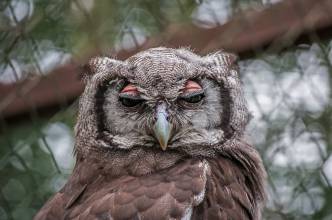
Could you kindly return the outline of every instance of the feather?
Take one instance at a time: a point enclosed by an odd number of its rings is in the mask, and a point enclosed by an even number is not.
[[[91,59],[85,69],[85,89],[80,99],[78,120],[75,129],[76,140],[75,145],[76,162],[73,172],[65,186],[49,200],[37,214],[34,220],[73,219],[107,219],[111,220],[138,219],[146,220],[155,219],[209,219],[247,219],[256,220],[260,218],[261,209],[265,200],[265,171],[260,157],[255,148],[243,141],[245,129],[249,119],[249,113],[239,77],[236,56],[222,51],[202,57],[186,49],[175,49],[159,47],[140,52],[124,61],[101,57]],[[170,125],[159,139],[166,135],[168,142],[163,151],[156,140],[156,132],[155,125],[162,105],[162,124]],[[121,91],[125,93],[134,93],[141,101],[131,103],[126,106],[119,98]],[[192,98],[199,89],[200,96],[193,99],[185,99],[186,94]]]

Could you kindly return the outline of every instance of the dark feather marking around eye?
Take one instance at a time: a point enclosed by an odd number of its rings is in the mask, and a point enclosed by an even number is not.
[[[108,133],[108,130],[105,124],[105,117],[106,119],[104,108],[103,109],[105,102],[105,94],[109,87],[115,86],[115,90],[120,90],[126,83],[125,79],[121,79],[117,81],[115,80],[105,81],[105,82],[99,85],[97,91],[95,95],[95,113],[97,117],[97,123],[98,135],[101,136],[107,131]],[[103,138],[104,137],[97,137],[99,138]]]
[[[225,141],[231,139],[233,134],[234,134],[233,129],[230,125],[231,113],[233,111],[231,103],[232,103],[232,100],[231,95],[229,89],[226,88],[224,84],[225,83],[221,81],[220,83],[219,81],[220,87],[220,91],[221,97],[223,101],[222,110],[223,117],[222,118],[221,128],[224,132],[225,136]]]
[[[104,123],[105,119],[105,113],[103,108],[105,101],[105,93],[107,89],[108,88],[106,84],[103,84],[99,86],[97,91],[95,95],[95,113],[97,117],[97,123],[98,135],[100,135],[105,131],[107,131],[107,129]]]

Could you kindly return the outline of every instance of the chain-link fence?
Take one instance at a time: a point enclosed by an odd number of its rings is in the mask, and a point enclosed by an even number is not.
[[[254,117],[248,129],[249,137],[261,153],[268,174],[269,188],[269,200],[264,212],[264,219],[332,219],[332,40],[332,3],[327,0],[287,0],[283,1],[269,0],[206,0],[196,1],[184,0],[156,1],[140,0],[136,1],[122,0],[101,1],[89,0],[2,0],[0,4],[0,113],[0,219],[30,219],[48,198],[63,186],[74,164],[73,151],[73,130],[77,108],[77,99],[83,88],[79,78],[79,65],[85,62],[88,57],[98,54],[116,56],[123,59],[140,50],[153,46],[190,46],[194,51],[202,54],[223,48],[239,53],[241,72],[250,109]]]

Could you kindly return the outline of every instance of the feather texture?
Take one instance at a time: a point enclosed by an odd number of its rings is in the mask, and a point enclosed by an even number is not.
[[[75,146],[76,164],[72,174],[65,186],[48,201],[35,217],[35,220],[72,219],[105,219],[114,220],[137,219],[151,220],[156,219],[205,219],[228,219],[255,220],[260,219],[261,210],[265,200],[265,171],[258,153],[252,146],[244,141],[244,132],[249,120],[249,114],[243,93],[236,63],[236,56],[225,52],[220,52],[201,57],[185,49],[153,48],[137,54],[124,61],[120,61],[104,57],[98,57],[91,60],[85,69],[85,90],[80,98],[79,113],[75,128],[76,138]],[[126,105],[121,100],[119,94],[123,91],[133,90],[134,100],[126,100]],[[184,99],[183,92],[191,92],[190,97],[194,97],[196,91],[201,95],[195,99]],[[162,149],[157,139],[166,134]],[[157,136],[154,129],[161,129]],[[156,120],[160,116],[163,120]],[[155,126],[157,122],[162,126]]]

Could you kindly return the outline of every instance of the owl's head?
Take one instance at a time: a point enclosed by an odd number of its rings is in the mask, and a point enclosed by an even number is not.
[[[235,62],[236,57],[230,53],[220,52],[202,57],[185,49],[153,48],[137,54],[124,61],[115,60],[107,57],[98,57],[93,59],[88,63],[85,75],[86,87],[80,101],[79,116],[76,128],[76,148],[81,151],[102,148],[129,150],[135,148],[149,148],[161,151],[177,151],[189,155],[210,156],[222,148],[225,143],[242,135],[248,120],[248,113],[238,74],[238,69]]]

